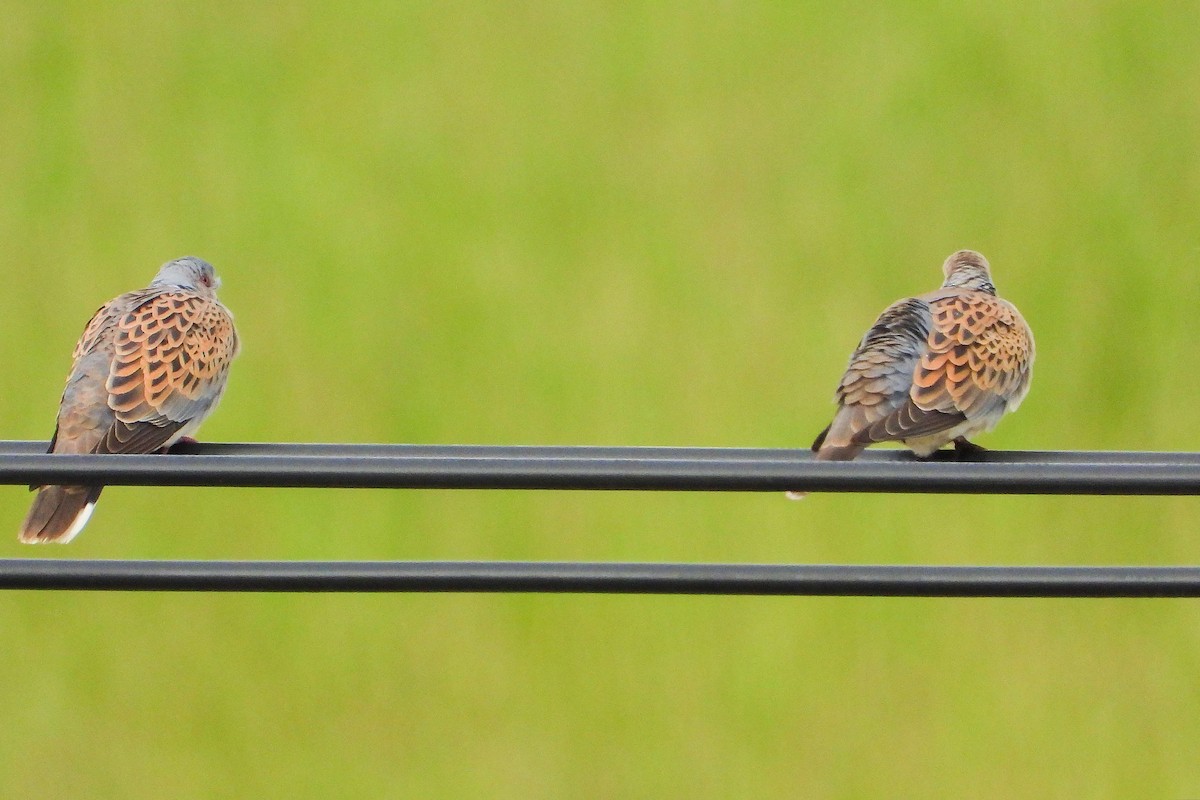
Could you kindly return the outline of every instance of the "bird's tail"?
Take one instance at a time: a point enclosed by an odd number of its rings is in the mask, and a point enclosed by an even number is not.
[[[47,485],[37,487],[37,494],[19,532],[19,541],[26,544],[49,543],[67,543],[81,531],[89,519],[103,487],[97,486],[76,486]]]
[[[818,435],[811,448],[814,452],[813,460],[830,461],[852,460],[864,450],[864,445],[851,442],[844,437],[839,435],[836,442],[830,439],[830,432],[836,421],[829,426]],[[806,491],[786,491],[786,497],[791,500],[802,500],[810,493]]]

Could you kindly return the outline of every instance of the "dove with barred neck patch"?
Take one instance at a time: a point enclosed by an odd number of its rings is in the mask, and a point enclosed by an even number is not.
[[[921,458],[952,442],[960,453],[981,449],[967,438],[991,430],[1005,413],[1016,410],[1028,392],[1035,353],[1033,334],[1016,307],[997,296],[988,261],[976,251],[960,250],[943,263],[944,283],[939,290],[894,303],[882,313],[857,347],[836,391],[837,411],[831,423],[811,445],[817,460],[851,460],[872,443],[900,441]],[[803,492],[791,492],[788,496],[803,497]]]
[[[239,342],[231,314],[215,297],[220,283],[211,264],[190,255],[164,264],[147,288],[118,296],[100,308],[91,319],[74,350],[72,367],[62,397],[49,452],[72,454],[127,454],[159,452],[193,433],[216,406],[225,389],[231,360],[238,354]],[[18,536],[23,543],[68,542],[86,525],[103,486],[43,485],[36,488],[37,494]]]

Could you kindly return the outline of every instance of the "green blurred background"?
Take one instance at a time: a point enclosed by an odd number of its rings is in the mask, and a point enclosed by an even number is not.
[[[217,264],[245,344],[222,407],[201,433],[204,440],[806,446],[832,413],[831,391],[857,338],[886,303],[937,286],[946,254],[970,246],[990,257],[1001,292],[1021,307],[1038,335],[1039,359],[1029,400],[982,444],[1017,449],[1200,449],[1195,265],[1200,262],[1200,9],[1193,3],[1054,2],[1017,9],[987,2],[827,3],[18,3],[0,1],[0,174],[2,438],[48,438],[73,342],[100,302],[146,283],[162,261],[192,252]],[[9,593],[0,597],[0,795],[28,797],[551,797],[1194,796],[1200,794],[1200,608],[1186,601],[891,600],[517,596],[241,596]],[[798,505],[777,495],[108,489],[87,532],[69,548],[29,550],[14,541],[29,495],[12,486],[0,493],[0,557],[637,560],[989,564],[1171,564],[1200,562],[1195,499],[817,495]]]

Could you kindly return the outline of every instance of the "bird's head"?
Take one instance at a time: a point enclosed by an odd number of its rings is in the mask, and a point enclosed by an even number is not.
[[[983,255],[973,250],[961,250],[954,253],[946,259],[943,268],[945,278],[943,286],[965,288],[995,294],[996,290],[991,278],[989,263]]]
[[[190,290],[205,296],[214,297],[221,284],[213,266],[200,258],[192,256],[186,256],[166,263],[162,266],[151,284],[153,286],[171,286]]]

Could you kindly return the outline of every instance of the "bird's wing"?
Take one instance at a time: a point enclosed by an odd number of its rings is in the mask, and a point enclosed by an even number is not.
[[[142,295],[138,293],[129,293],[117,297],[100,307],[92,316],[79,339],[72,354],[72,371],[78,366],[81,359],[104,348],[107,343],[111,341],[112,332],[119,316],[124,312],[131,302],[136,302]]]
[[[182,427],[198,422],[212,410],[224,389],[230,364],[239,347],[231,315],[219,302],[186,291],[159,291],[140,298],[115,317],[111,330],[112,360],[105,386],[114,421],[95,451],[115,453],[150,452],[167,443]]]
[[[114,414],[108,403],[108,393],[105,386],[110,369],[114,330],[118,320],[132,304],[144,299],[145,291],[118,296],[99,308],[88,322],[73,351],[72,366],[60,401],[55,430],[49,446],[49,452],[81,454],[95,452],[114,422]]]
[[[1012,305],[990,294],[981,292],[946,293],[931,300],[932,326],[926,351],[919,359],[912,377],[911,404],[922,410],[961,414],[971,420],[1000,414],[1017,406],[1028,390],[1034,351],[1032,335],[1028,327]]]
[[[952,410],[918,407],[911,399],[914,372],[929,349],[929,342],[934,323],[931,305],[924,298],[911,298],[897,302],[883,312],[859,344],[837,389],[836,398],[840,407],[830,427],[814,444],[814,450],[827,450],[837,458],[836,451],[844,451],[844,457],[850,457],[864,446],[875,442],[901,440],[949,429],[963,420],[963,415]]]

